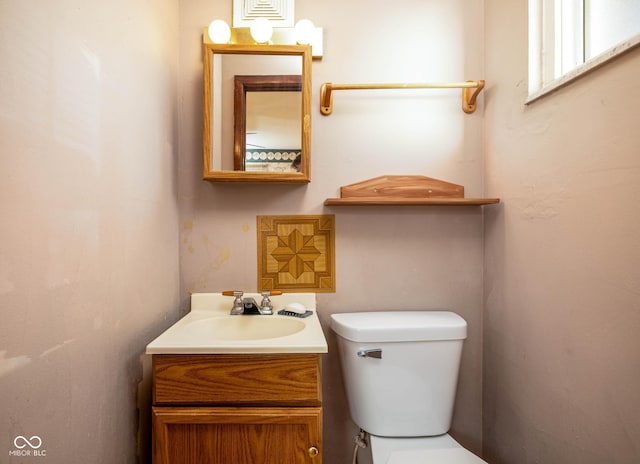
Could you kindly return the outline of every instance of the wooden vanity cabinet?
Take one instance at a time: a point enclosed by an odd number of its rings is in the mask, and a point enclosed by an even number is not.
[[[322,408],[321,397],[320,354],[232,354],[228,355],[153,355],[153,464],[317,464],[322,462]]]

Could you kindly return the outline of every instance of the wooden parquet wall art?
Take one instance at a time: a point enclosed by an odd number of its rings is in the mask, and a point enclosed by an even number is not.
[[[281,290],[287,292],[335,292],[335,215],[295,215],[293,216],[257,216],[258,290]]]

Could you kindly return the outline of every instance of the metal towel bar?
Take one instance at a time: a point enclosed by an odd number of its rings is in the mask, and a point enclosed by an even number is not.
[[[323,115],[330,115],[333,110],[333,90],[366,90],[389,89],[437,89],[462,88],[462,108],[465,113],[473,113],[476,108],[476,99],[478,95],[483,89],[485,85],[485,80],[479,80],[477,81],[472,81],[448,83],[385,83],[357,84],[334,84],[329,82],[323,83],[321,87],[320,104],[320,110]]]

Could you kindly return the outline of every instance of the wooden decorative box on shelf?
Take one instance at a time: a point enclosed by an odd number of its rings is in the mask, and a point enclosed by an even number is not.
[[[500,203],[500,198],[465,198],[463,186],[424,176],[416,175],[384,175],[360,182],[340,187],[340,198],[328,198],[324,204],[328,206],[386,205],[476,206]]]

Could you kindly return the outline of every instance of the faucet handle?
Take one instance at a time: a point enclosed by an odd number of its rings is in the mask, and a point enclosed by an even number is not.
[[[266,293],[270,295],[271,296],[278,296],[283,294],[283,291],[279,290],[266,290],[261,292],[262,296]],[[240,293],[242,296],[243,292],[241,291],[230,290],[228,291],[224,291],[220,293],[225,296],[236,296],[236,293]]]
[[[262,314],[269,315],[273,314],[273,308],[269,296],[272,295],[281,294],[281,291],[272,291],[266,290],[261,292],[263,298],[260,305],[261,307]]]
[[[264,290],[260,292],[262,296],[271,296],[279,296],[283,294],[283,291],[279,290]]]
[[[232,308],[230,314],[235,315],[242,314],[244,311],[242,296],[243,296],[243,291],[224,291],[221,293],[225,296],[233,296],[235,297]]]
[[[229,290],[230,291],[225,291],[221,292],[223,296],[241,296],[243,295],[243,291]],[[238,294],[240,295],[237,295]]]

